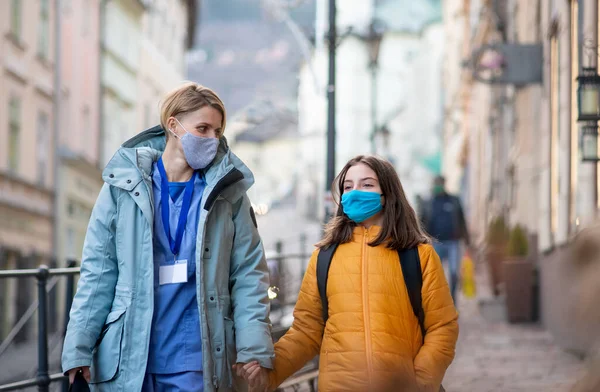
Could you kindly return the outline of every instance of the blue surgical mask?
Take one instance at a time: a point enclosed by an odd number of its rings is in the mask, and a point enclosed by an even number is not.
[[[344,213],[353,221],[357,223],[360,223],[372,217],[382,210],[383,206],[381,202],[381,194],[376,192],[372,192],[356,190],[351,191],[343,194],[341,201]]]
[[[190,167],[196,170],[206,168],[214,159],[218,150],[219,142],[219,138],[202,137],[191,134],[187,130],[177,119],[175,119],[186,133],[186,134],[180,137],[170,129],[169,130],[174,136],[180,139],[186,160]]]

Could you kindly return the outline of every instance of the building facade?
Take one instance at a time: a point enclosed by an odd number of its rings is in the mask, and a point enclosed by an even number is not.
[[[145,3],[139,0],[105,0],[102,5],[101,56],[100,68],[101,90],[101,115],[100,119],[101,133],[101,167],[105,166],[123,142],[138,132],[138,116],[137,112],[139,92],[138,83],[140,68],[141,47],[143,32],[143,18],[147,7]]]
[[[53,251],[54,185],[54,136],[53,125],[54,115],[53,98],[55,94],[53,84],[55,68],[54,0],[13,0],[0,2],[0,41],[2,57],[0,79],[0,269],[35,267],[52,256]],[[34,283],[26,279],[17,281],[13,280],[0,283],[0,341],[9,332],[14,322],[23,315],[32,300]],[[28,330],[19,336],[26,339]]]
[[[123,141],[142,130],[146,125],[158,123],[158,99],[183,79],[184,56],[193,39],[196,4],[194,0],[162,1],[132,0],[8,0],[0,2],[0,48],[2,53],[0,79],[0,269],[36,268],[41,264],[64,266],[67,259],[79,260],[90,215],[102,184],[101,170]],[[0,281],[0,342],[4,341],[15,325],[35,303],[35,281],[31,279],[8,279]],[[62,286],[49,282],[49,331],[59,331],[63,301]],[[0,359],[0,366],[8,371],[0,377],[0,382],[10,380],[28,369],[11,369],[18,365],[19,346],[12,346]],[[35,330],[35,311],[12,343],[30,342]],[[152,113],[145,109],[154,104]]]
[[[190,43],[188,34],[188,13],[194,12],[193,1],[184,1],[154,0],[150,5],[148,11],[143,15],[139,67],[137,82],[137,88],[138,96],[136,112],[135,128],[130,131],[134,134],[158,124],[160,115],[160,100],[166,93],[175,88],[184,81],[185,59],[186,51]]]
[[[60,158],[58,176],[57,196],[59,200],[57,207],[57,228],[59,235],[56,254],[61,265],[68,259],[79,260],[91,211],[102,184],[100,165],[100,23],[101,0],[64,1],[61,8],[61,59],[60,63],[61,75],[60,81],[61,89],[58,154]]]
[[[596,163],[582,162],[580,154],[581,124],[577,122],[577,77],[582,66],[596,67],[598,54],[598,0],[581,0],[559,1],[539,0],[526,3],[516,1],[496,2],[485,0],[455,0],[445,3],[444,21],[449,40],[446,54],[444,144],[444,172],[450,180],[452,190],[460,191],[465,203],[470,227],[476,241],[483,247],[488,223],[495,217],[503,216],[511,226],[518,224],[526,228],[531,235],[540,283],[541,318],[544,324],[564,347],[584,352],[589,344],[582,333],[585,327],[569,322],[570,287],[576,286],[578,282],[570,281],[568,251],[572,237],[598,214],[598,172]],[[481,47],[491,44],[516,47],[533,46],[540,51],[525,60],[530,64],[539,64],[540,78],[523,83],[507,81],[493,84],[481,80],[482,74],[508,76],[511,63],[519,60],[508,54],[501,58],[491,51],[479,57],[474,56]]]

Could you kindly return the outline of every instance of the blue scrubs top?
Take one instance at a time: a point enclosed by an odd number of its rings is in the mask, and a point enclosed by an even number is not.
[[[154,311],[151,330],[148,363],[146,372],[156,374],[170,374],[191,371],[202,371],[202,349],[200,320],[196,292],[196,269],[195,256],[197,229],[201,208],[201,202],[206,183],[201,175],[194,173],[194,186],[188,218],[177,260],[187,260],[187,282],[159,285],[159,266],[173,265],[175,261],[162,223],[161,188],[161,177],[156,162],[153,167],[153,192],[155,201],[153,246],[154,250]],[[175,233],[182,205],[185,183],[169,183],[169,197],[170,227],[171,233]]]
[[[184,182],[169,182],[169,193],[172,200],[172,201],[176,201],[183,193],[184,189],[185,191],[186,183]]]

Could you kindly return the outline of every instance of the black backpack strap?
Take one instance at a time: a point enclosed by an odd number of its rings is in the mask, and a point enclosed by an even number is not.
[[[328,301],[326,293],[328,274],[333,256],[339,244],[333,244],[328,247],[320,249],[317,259],[317,265],[316,269],[317,283],[318,288],[321,299],[323,312],[323,318],[325,325],[328,318]]]
[[[398,250],[398,253],[404,278],[411,304],[420,326],[423,338],[425,338],[425,329],[424,322],[425,316],[422,304],[422,286],[423,284],[420,259],[417,247],[408,249]]]

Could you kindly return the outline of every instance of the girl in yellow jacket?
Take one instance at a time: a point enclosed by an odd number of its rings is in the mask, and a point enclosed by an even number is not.
[[[398,176],[391,164],[377,157],[359,156],[348,162],[336,179],[333,188],[334,200],[341,202],[336,215],[327,225],[324,237],[311,257],[294,312],[294,321],[290,329],[275,345],[274,370],[263,369],[255,362],[236,366],[237,373],[248,380],[251,390],[272,390],[319,353],[319,392],[368,391],[402,391],[437,392],[447,369],[454,357],[458,332],[457,315],[440,260],[422,229],[406,197]],[[419,323],[412,309],[397,250],[418,247],[423,280],[422,293],[425,334],[424,340]],[[328,320],[323,322],[322,303],[317,284],[316,269],[318,252],[333,244],[340,244],[333,256],[327,280]]]

